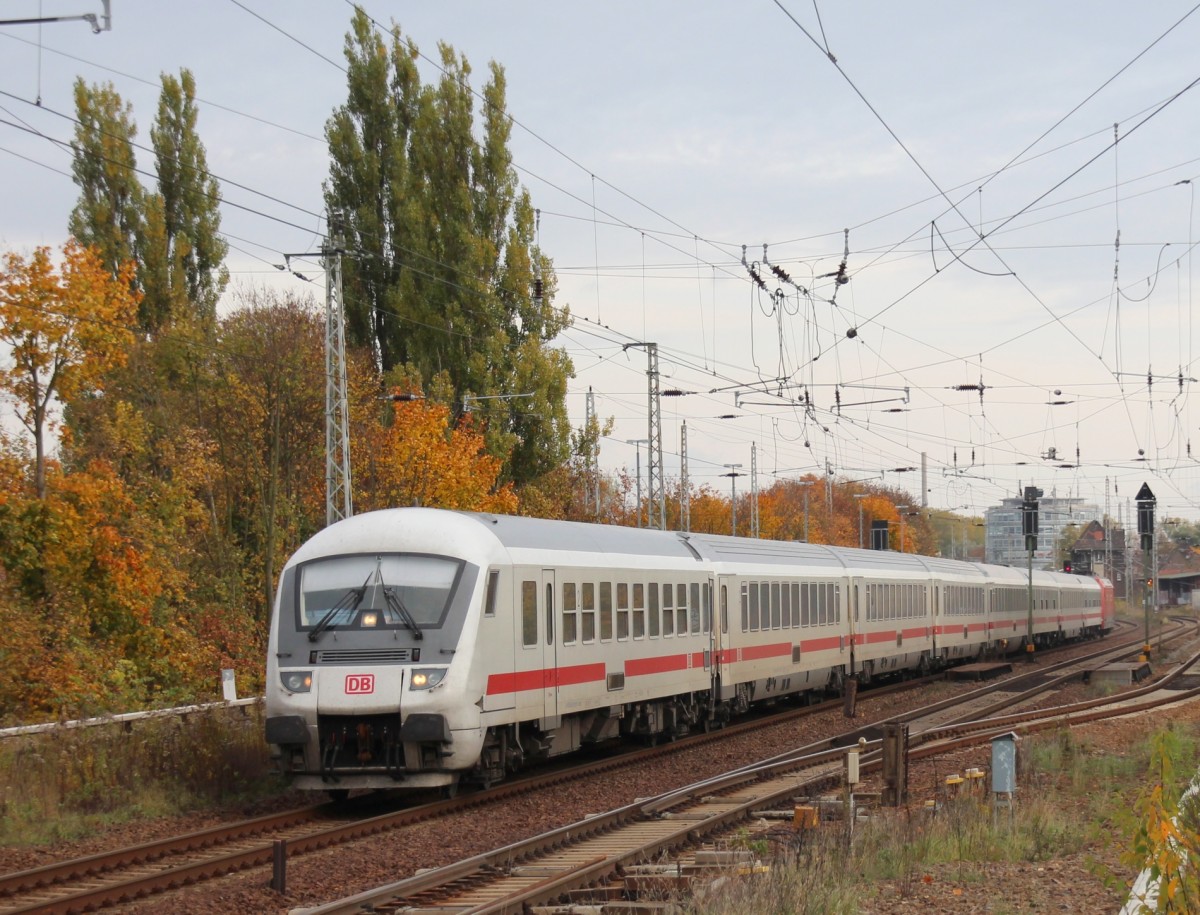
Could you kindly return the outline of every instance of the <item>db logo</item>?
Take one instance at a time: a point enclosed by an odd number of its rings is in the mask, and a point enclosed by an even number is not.
[[[370,694],[374,692],[375,678],[374,674],[352,674],[345,677],[345,694]]]

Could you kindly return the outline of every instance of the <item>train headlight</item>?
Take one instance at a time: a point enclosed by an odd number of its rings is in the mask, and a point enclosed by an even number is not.
[[[410,676],[410,689],[415,690],[426,690],[435,686],[441,682],[445,674],[445,668],[435,668],[431,669],[413,669]]]
[[[373,611],[369,611],[362,614],[360,620],[360,625],[365,628],[376,627],[378,623],[378,614]]]
[[[281,682],[284,688],[293,693],[302,693],[310,691],[312,683],[312,675],[311,671],[284,671],[280,673]]]

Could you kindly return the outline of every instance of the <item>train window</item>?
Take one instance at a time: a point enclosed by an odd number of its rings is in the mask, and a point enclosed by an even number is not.
[[[705,582],[702,589],[703,593],[703,632],[707,633],[712,631],[713,622],[712,617],[713,613],[712,600],[712,586],[710,582]]]
[[[781,625],[781,605],[780,582],[772,582],[770,587],[771,595],[771,629],[779,629]]]
[[[648,587],[649,604],[648,611],[649,632],[650,638],[655,638],[659,636],[660,624],[659,588],[657,583],[651,582]]]
[[[645,638],[646,620],[644,585],[636,582],[633,586],[633,635],[635,639]]]
[[[464,564],[461,560],[422,554],[362,554],[333,556],[300,565],[295,607],[298,629],[314,631],[357,629],[370,619],[369,627],[397,630],[425,630],[440,627],[456,591]]]
[[[578,623],[577,610],[577,596],[575,583],[564,583],[562,599],[562,630],[563,644],[572,644],[576,642],[578,637],[577,628]]]
[[[692,633],[698,633],[702,631],[701,626],[701,619],[702,607],[700,597],[700,583],[692,583],[689,588],[690,592],[690,599],[689,603],[690,613],[690,629]]]
[[[841,620],[840,605],[840,585],[832,584],[828,586],[830,589],[831,611],[832,621],[839,624]]]
[[[688,616],[687,585],[682,583],[677,585],[676,604],[677,621],[676,622],[676,633],[680,635],[685,635],[688,631]]]
[[[630,631],[629,612],[629,594],[628,583],[617,583],[617,639],[628,639]]]
[[[602,641],[611,640],[613,636],[613,619],[612,582],[600,582],[600,636]]]
[[[499,586],[499,580],[500,574],[499,570],[489,570],[485,600],[485,607],[484,611],[486,616],[494,616]]]
[[[740,589],[741,593],[740,605],[741,613],[741,631],[745,632],[749,631],[748,603],[748,594],[749,588],[748,583],[743,582]]]
[[[800,612],[800,587],[799,583],[792,582],[790,586],[792,608],[792,628],[797,628],[801,625]]]
[[[751,582],[749,585],[749,624],[748,631],[758,631],[759,627],[759,600],[760,590],[757,582]]]
[[[786,629],[791,628],[791,589],[790,584],[785,582],[781,587],[781,622],[782,628]]]
[[[582,583],[581,597],[581,637],[584,642],[593,642],[595,638],[595,585],[591,582]]]
[[[537,581],[522,581],[522,639],[524,647],[531,647],[537,644]]]
[[[770,602],[770,584],[767,582],[760,582],[760,628],[765,631],[771,629]]]
[[[728,592],[727,585],[722,584],[720,588],[720,615],[721,629],[722,633],[728,633]]]
[[[545,588],[545,608],[544,608],[546,632],[546,645],[553,645],[554,634],[554,591],[552,582],[547,582]]]
[[[828,609],[826,599],[826,592],[823,584],[816,585],[817,593],[817,625],[826,625],[828,622]]]
[[[674,632],[674,589],[672,585],[668,583],[664,583],[662,587],[662,593],[663,599],[662,603],[663,611],[662,615],[663,631],[663,636],[671,636]]]
[[[800,588],[802,626],[807,627],[811,625],[810,602],[810,587],[809,583],[802,583]]]

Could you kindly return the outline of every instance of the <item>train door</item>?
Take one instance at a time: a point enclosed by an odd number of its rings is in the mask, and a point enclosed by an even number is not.
[[[722,694],[727,686],[736,682],[732,672],[732,664],[735,659],[736,650],[730,646],[737,641],[731,638],[730,631],[731,624],[736,630],[738,618],[734,608],[737,604],[739,592],[736,580],[731,576],[719,576],[717,580],[716,610],[713,623],[713,662],[712,666],[715,696],[719,700],[730,698]]]
[[[860,617],[865,616],[866,600],[865,583],[863,577],[851,577],[850,582],[850,591],[847,603],[847,613],[848,621],[843,630],[848,633],[850,652],[848,672],[853,675],[858,672],[857,659],[860,653],[857,648],[858,638],[858,633],[863,630],[865,621]]]
[[[541,586],[542,602],[542,689],[544,712],[544,717],[553,717],[558,715],[558,695],[557,632],[555,614],[556,577],[554,569],[543,569]]]

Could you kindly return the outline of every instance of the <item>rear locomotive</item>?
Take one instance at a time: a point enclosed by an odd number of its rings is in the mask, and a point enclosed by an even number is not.
[[[495,547],[480,526],[454,514],[433,510],[409,509],[374,512],[347,519],[318,533],[293,556],[282,572],[272,619],[267,664],[265,739],[273,746],[281,769],[302,789],[326,789],[336,798],[355,788],[440,788],[452,792],[460,771],[472,767],[479,757],[483,736],[478,705],[479,685],[470,683],[479,614],[484,603],[485,575]]]

